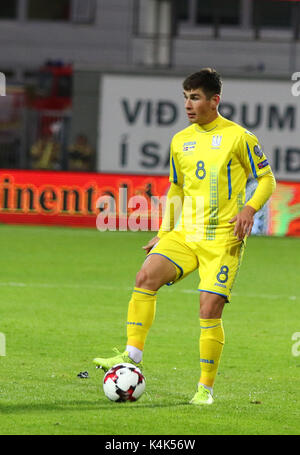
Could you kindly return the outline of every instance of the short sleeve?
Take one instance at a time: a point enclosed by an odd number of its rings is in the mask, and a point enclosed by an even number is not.
[[[184,177],[180,169],[180,167],[177,155],[175,146],[174,145],[174,139],[171,144],[170,151],[170,168],[169,181],[175,184],[182,186],[184,181]]]
[[[239,149],[239,153],[241,161],[244,167],[245,167],[249,174],[251,173],[255,179],[269,172],[271,172],[271,168],[269,164],[268,160],[256,136],[252,133],[246,130],[240,142]]]

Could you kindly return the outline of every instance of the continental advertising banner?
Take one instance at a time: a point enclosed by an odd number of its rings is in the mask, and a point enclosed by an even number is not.
[[[159,197],[167,193],[169,186],[169,182],[167,177],[111,175],[106,174],[42,171],[0,170],[0,223],[58,225],[91,227],[103,230],[109,229],[134,230],[158,230],[163,208],[158,204]],[[151,212],[153,216],[152,225],[149,221]]]
[[[103,231],[110,230],[155,231],[159,229],[169,185],[168,177],[160,176],[84,173],[41,171],[0,170],[0,223],[16,224],[51,225],[57,225],[94,228]],[[276,190],[267,205],[256,214],[252,234],[261,235],[288,236],[300,236],[300,183],[284,182],[278,182]],[[248,200],[255,190],[257,183],[253,180],[249,180],[247,187],[247,194]]]

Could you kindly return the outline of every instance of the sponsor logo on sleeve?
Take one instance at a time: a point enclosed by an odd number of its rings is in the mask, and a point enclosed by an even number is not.
[[[265,160],[260,163],[258,163],[258,168],[261,169],[267,166],[268,165],[269,165],[267,158],[266,160]]]

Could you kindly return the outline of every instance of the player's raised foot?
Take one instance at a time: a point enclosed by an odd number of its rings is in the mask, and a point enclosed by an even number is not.
[[[214,401],[212,395],[208,389],[203,386],[204,385],[199,384],[198,386],[198,390],[190,402],[190,404],[199,405],[208,405],[213,403]]]
[[[103,369],[105,373],[111,368],[117,364],[124,363],[130,363],[137,367],[141,370],[143,369],[143,364],[142,362],[136,363],[129,357],[128,351],[124,351],[122,354],[117,348],[112,349],[116,354],[115,356],[108,358],[96,358],[92,361],[97,367]]]

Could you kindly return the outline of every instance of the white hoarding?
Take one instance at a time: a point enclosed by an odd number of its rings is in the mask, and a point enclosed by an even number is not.
[[[107,74],[101,76],[98,154],[98,171],[119,173],[168,175],[169,147],[172,135],[189,125],[185,114],[182,84],[182,78],[159,76],[139,76]],[[292,96],[292,81],[243,80],[223,79],[223,94],[219,111],[224,116],[242,125],[257,135],[262,145],[277,178],[285,180],[300,180],[300,97]]]

